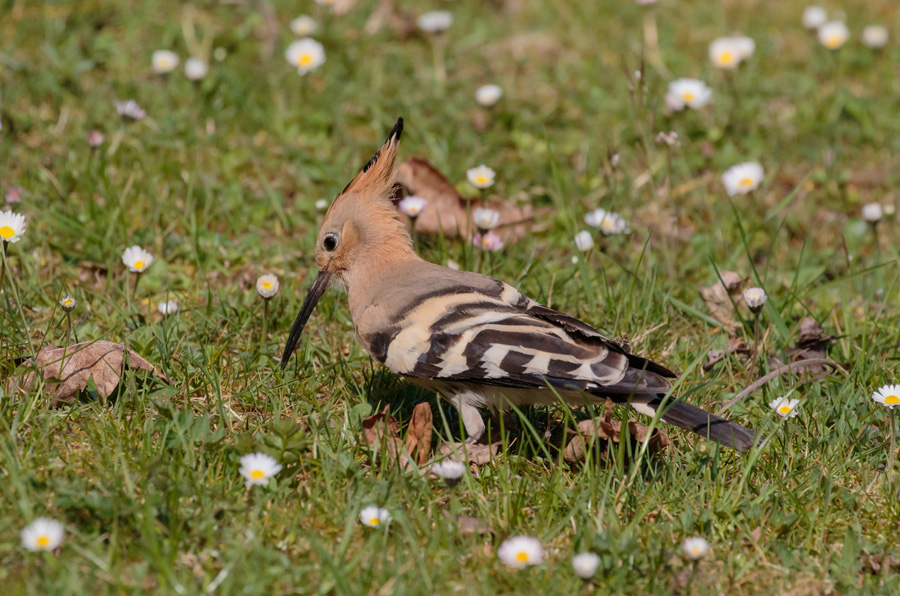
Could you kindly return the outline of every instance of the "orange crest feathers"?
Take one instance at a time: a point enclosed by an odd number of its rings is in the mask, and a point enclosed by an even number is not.
[[[369,161],[338,196],[332,204],[331,209],[345,196],[352,194],[364,194],[370,197],[378,197],[386,195],[393,182],[393,168],[403,128],[403,119],[399,117],[381,149],[375,153]]]

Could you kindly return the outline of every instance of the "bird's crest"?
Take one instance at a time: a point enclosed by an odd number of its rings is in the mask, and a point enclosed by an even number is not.
[[[394,175],[393,168],[403,128],[403,118],[398,118],[381,149],[375,153],[359,172],[336,198],[329,209],[330,212],[344,197],[351,195],[361,195],[365,198],[378,198],[386,195],[393,182]]]

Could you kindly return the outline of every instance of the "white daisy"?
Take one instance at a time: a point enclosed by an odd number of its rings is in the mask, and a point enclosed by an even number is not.
[[[818,30],[818,36],[820,43],[829,49],[834,50],[838,49],[844,45],[849,38],[849,30],[843,22],[839,21],[831,21],[822,25]]]
[[[431,471],[440,478],[444,480],[449,484],[455,484],[462,476],[467,469],[466,465],[461,462],[454,460],[447,460],[435,464],[431,467]]]
[[[64,536],[64,529],[62,523],[56,520],[48,518],[38,518],[23,529],[20,536],[22,546],[26,549],[33,552],[38,551],[51,551],[57,548],[61,543]]]
[[[290,21],[290,28],[293,33],[299,37],[306,37],[314,33],[317,28],[317,23],[310,15],[301,15]]]
[[[151,62],[153,71],[159,74],[164,74],[172,72],[178,65],[180,61],[179,56],[174,52],[167,50],[157,50],[152,53]]]
[[[460,269],[460,264],[454,260],[450,259],[448,259],[447,264],[446,263],[447,268],[455,271],[459,271]]]
[[[485,234],[475,234],[472,240],[473,244],[481,248],[490,252],[498,251],[502,249],[504,245],[503,239],[492,231],[489,231]]]
[[[134,120],[143,120],[147,115],[147,113],[135,100],[131,99],[123,102],[119,101],[114,101],[115,110],[122,116]]]
[[[257,293],[264,299],[267,300],[275,296],[278,291],[280,286],[278,278],[273,274],[264,274],[257,279],[256,286]]]
[[[324,210],[328,208],[329,204],[328,200],[326,199],[320,199],[316,201],[314,206],[318,210]]]
[[[743,61],[749,58],[753,53],[755,49],[755,42],[749,37],[740,36],[738,37],[725,37],[714,40],[709,47],[709,55],[711,60],[716,67],[726,69],[734,69]]]
[[[159,303],[158,306],[158,311],[163,315],[169,315],[177,313],[179,308],[176,302],[172,300],[167,301]]]
[[[603,208],[599,208],[587,213],[584,217],[584,221],[590,226],[595,228],[600,227],[601,223],[607,212]]]
[[[105,140],[105,135],[101,132],[97,130],[89,130],[86,135],[86,139],[89,146],[93,148],[99,147]]]
[[[240,462],[241,466],[239,472],[245,479],[245,486],[248,488],[254,485],[264,485],[282,469],[282,466],[272,457],[264,453],[259,452],[246,455],[240,458]]]
[[[685,540],[683,544],[683,552],[686,557],[693,560],[698,560],[707,555],[710,549],[710,546],[707,540],[701,537],[692,537]]]
[[[423,209],[427,206],[428,200],[418,196],[411,195],[404,198],[398,202],[397,207],[400,212],[412,218],[418,217]]]
[[[194,80],[194,81],[203,79],[208,74],[209,68],[207,63],[199,58],[191,57],[186,60],[185,65],[185,76],[190,80]]]
[[[626,234],[631,232],[629,222],[620,215],[612,212],[605,212],[603,216],[600,220],[597,226],[602,234],[607,235]]]
[[[483,164],[467,170],[467,177],[470,183],[472,183],[477,189],[486,189],[490,187],[494,184],[495,176],[495,172],[489,167]]]
[[[299,75],[304,75],[322,65],[326,60],[324,48],[322,44],[311,38],[308,37],[292,42],[288,47],[285,53],[285,57],[289,63],[298,68]]]
[[[477,103],[483,106],[492,106],[496,104],[502,96],[503,94],[501,87],[495,84],[490,84],[479,87],[476,91],[475,96]]]
[[[15,243],[19,241],[26,231],[26,226],[25,217],[10,210],[0,212],[0,241],[7,243]]]
[[[579,231],[576,235],[574,240],[577,248],[583,252],[587,252],[594,246],[594,242],[592,237],[590,233],[586,231]]]
[[[764,290],[758,287],[754,287],[744,290],[743,295],[744,300],[748,307],[754,310],[760,310],[767,300],[767,296]]]
[[[712,90],[702,81],[696,79],[682,78],[670,82],[665,99],[667,105],[671,110],[679,111],[687,107],[694,109],[699,109],[710,103],[712,96]]]
[[[801,401],[797,399],[790,399],[787,397],[779,397],[768,404],[777,414],[783,418],[790,418],[798,416],[800,412],[797,407]]]
[[[128,267],[129,271],[136,273],[142,273],[148,269],[154,258],[151,254],[139,246],[135,245],[126,249],[123,254],[122,259],[123,263]]]
[[[60,304],[64,311],[69,312],[75,309],[76,305],[76,301],[71,295],[67,295],[59,301],[59,305]]]
[[[876,223],[882,219],[884,211],[880,203],[870,203],[863,206],[862,211],[862,215],[863,219],[871,223]]]
[[[504,564],[515,569],[520,569],[532,565],[537,565],[542,562],[544,553],[541,543],[535,538],[524,536],[514,536],[504,541],[499,548],[497,552],[498,557]]]
[[[479,230],[484,231],[492,230],[499,224],[500,214],[497,210],[486,208],[477,208],[472,211],[472,218],[474,223]]]
[[[884,385],[873,393],[872,398],[875,402],[879,403],[889,408],[893,408],[900,405],[900,385]]]
[[[868,47],[874,49],[879,49],[883,48],[887,45],[889,38],[888,30],[884,27],[879,25],[871,25],[864,28],[861,35],[862,43]]]
[[[758,188],[764,178],[764,170],[760,163],[754,162],[745,162],[731,167],[722,174],[722,181],[728,195],[731,196],[742,194],[746,194]]]
[[[453,23],[453,16],[451,12],[447,11],[432,11],[422,14],[417,20],[417,26],[422,30],[428,33],[439,33],[448,29]]]
[[[590,552],[583,552],[572,557],[572,565],[575,571],[576,575],[585,580],[590,579],[595,575],[600,562],[600,558],[597,554]]]
[[[812,30],[818,29],[827,22],[827,13],[824,8],[817,6],[807,6],[802,15],[802,23],[805,28]]]
[[[369,527],[378,527],[389,524],[393,520],[389,510],[373,506],[370,506],[362,509],[359,515],[360,522]]]

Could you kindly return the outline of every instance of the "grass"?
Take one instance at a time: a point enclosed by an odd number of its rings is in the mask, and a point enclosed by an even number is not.
[[[799,24],[804,2],[669,2],[650,12],[626,2],[403,3],[406,14],[447,7],[456,18],[446,37],[446,81],[436,81],[430,40],[388,28],[371,35],[363,30],[376,1],[359,0],[346,15],[328,15],[311,2],[301,8],[319,18],[326,65],[302,79],[283,61],[295,2],[210,3],[81,1],[40,3],[7,0],[0,39],[0,186],[21,188],[28,233],[8,250],[9,269],[0,294],[0,356],[5,384],[27,372],[20,359],[47,345],[66,345],[67,323],[57,301],[68,292],[78,300],[72,321],[79,339],[122,341],[165,371],[171,384],[145,383],[129,374],[112,404],[90,399],[52,408],[46,390],[0,400],[0,579],[7,594],[158,593],[277,594],[560,593],[896,593],[900,587],[896,549],[900,487],[897,470],[886,469],[896,415],[870,401],[871,390],[894,380],[899,339],[896,221],[891,215],[879,226],[880,244],[858,214],[864,202],[895,205],[900,187],[897,46],[874,53],[857,42],[863,24],[900,24],[898,7],[872,0],[845,7],[854,38],[840,52],[828,53]],[[629,335],[636,350],[684,374],[678,394],[714,410],[764,373],[768,365],[729,356],[709,373],[701,369],[708,350],[727,347],[729,336],[699,297],[721,270],[738,270],[771,297],[761,319],[764,350],[783,356],[794,344],[800,317],[813,316],[836,340],[829,355],[849,372],[809,384],[782,376],[733,407],[728,417],[768,434],[764,448],[738,455],[678,430],[666,455],[571,467],[543,439],[545,409],[523,411],[523,433],[454,490],[370,454],[359,420],[386,405],[405,424],[416,402],[430,401],[440,435],[458,439],[458,419],[448,406],[379,367],[356,344],[345,296],[331,291],[318,307],[292,363],[282,375],[277,360],[311,277],[320,198],[331,199],[375,150],[398,115],[407,120],[401,155],[424,155],[467,193],[465,170],[484,161],[499,173],[491,194],[551,209],[536,233],[489,261],[490,273],[614,336]],[[620,211],[632,222],[631,236],[598,238],[599,249],[571,263],[584,212],[599,206]],[[150,53],[168,47],[183,56],[223,48],[203,82],[151,74]],[[666,115],[661,103],[668,80],[682,76],[702,77],[714,90],[715,103],[701,111]],[[756,39],[757,52],[732,78],[714,70],[706,56],[708,41],[736,30]],[[549,554],[544,565],[516,572],[503,567],[494,554],[502,539],[517,533],[539,537]],[[19,545],[19,531],[38,515],[62,520],[68,534],[58,553],[26,553]],[[240,455],[261,449],[286,466],[271,485],[247,492],[237,471]],[[763,188],[728,200],[718,177],[731,164],[758,158],[767,170]],[[120,253],[138,243],[157,256],[135,294]],[[269,306],[266,338],[254,279],[265,271],[277,273],[283,287]],[[600,572],[590,588],[574,575],[569,558],[584,549],[602,555]],[[469,254],[459,242],[424,239],[418,249],[439,264]],[[356,520],[359,509],[372,504],[389,508],[394,519],[388,530],[371,531]],[[680,544],[692,534],[707,537],[713,552],[695,567],[681,559]],[[800,417],[776,421],[767,403],[791,390],[802,400]],[[446,512],[477,517],[493,527],[495,536],[463,536]],[[147,120],[124,124],[111,102],[133,97],[148,111]],[[474,104],[476,86],[494,81],[505,96],[491,111]],[[753,343],[752,316],[742,307],[734,339]],[[645,102],[629,94],[629,77],[644,63]],[[179,302],[179,314],[162,319],[154,305],[171,297]],[[659,49],[642,44],[648,17],[657,24]],[[652,139],[673,129],[682,145],[669,150]],[[92,151],[84,137],[93,128],[106,134],[105,144]],[[559,406],[551,411],[557,422],[583,415]],[[612,152],[622,158],[616,171],[605,167]]]

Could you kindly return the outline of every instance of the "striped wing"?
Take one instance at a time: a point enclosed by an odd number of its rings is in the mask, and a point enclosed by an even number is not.
[[[581,321],[540,305],[502,282],[492,280],[497,284],[478,287],[466,286],[439,288],[410,305],[390,331],[366,339],[373,355],[395,372],[409,377],[468,382],[515,388],[545,388],[549,385],[563,390],[588,392],[599,395],[643,394],[665,392],[670,387],[664,377],[675,376],[665,368],[625,352],[621,347]]]

